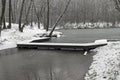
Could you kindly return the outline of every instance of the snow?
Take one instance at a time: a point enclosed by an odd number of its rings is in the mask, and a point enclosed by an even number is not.
[[[107,39],[103,39],[99,40],[95,40],[95,43],[100,43],[98,44],[107,43]]]
[[[39,37],[44,35],[42,34],[47,34],[50,32],[46,32],[43,28],[42,26],[41,29],[38,29],[36,24],[34,24],[34,27],[29,26],[29,25],[25,27],[24,31],[22,32],[24,33],[19,32],[18,29],[18,24],[12,24],[12,29],[8,29],[2,30],[0,40],[0,50],[11,48],[12,48],[16,47],[16,43],[23,41],[34,40],[32,39],[36,39],[40,38],[39,39],[43,37]],[[55,31],[54,30],[53,35],[56,35],[56,37],[59,37],[63,34],[60,32]]]
[[[109,42],[107,46],[101,47],[94,50],[95,52],[96,50],[96,55],[93,56],[93,61],[90,67],[88,72],[85,77],[85,80],[120,80],[120,42]]]
[[[119,22],[115,22],[115,24],[111,22],[102,22],[98,21],[100,22],[92,22],[94,23],[90,22],[88,22],[82,23],[84,22],[78,23],[74,22],[76,23],[71,23],[69,22],[64,25],[63,28],[68,29],[88,29],[86,28],[90,29],[93,28],[91,29],[96,28],[111,28],[116,27],[120,28],[120,23]]]
[[[0,44],[0,50],[11,48],[12,48],[16,47],[16,43],[11,41],[6,41]]]

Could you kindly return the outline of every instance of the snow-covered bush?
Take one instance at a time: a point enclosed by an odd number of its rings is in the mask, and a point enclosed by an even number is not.
[[[87,29],[96,28],[109,28],[116,27],[120,27],[120,24],[117,22],[114,26],[113,23],[109,22],[93,22],[95,23],[88,22],[84,23],[82,22],[80,23],[66,23],[63,28],[70,29],[84,29],[89,28]]]
[[[68,22],[68,24],[67,22],[64,26],[65,29],[71,29],[76,26],[74,25],[73,24]]]

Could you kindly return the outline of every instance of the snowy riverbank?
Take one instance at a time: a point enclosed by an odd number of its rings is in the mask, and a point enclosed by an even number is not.
[[[85,80],[120,80],[120,42],[112,42],[108,43],[108,45],[100,48],[98,48],[93,51],[96,51],[96,53],[93,57],[93,62],[90,67],[88,73],[86,75]]]
[[[93,57],[93,61],[90,67],[88,72],[85,77],[85,80],[119,80],[120,78],[120,42],[109,42],[107,46],[101,47],[94,50],[95,53],[96,51],[96,53]],[[47,34],[50,32],[47,32],[43,29],[38,29],[37,26],[32,28],[29,26],[25,27],[24,31],[23,33],[19,32],[17,27],[15,27],[19,25],[15,24],[12,24],[12,29],[10,29],[2,30],[2,35],[0,39],[0,50],[11,48],[12,48],[16,47],[16,43],[22,41],[30,40],[36,38],[40,38],[43,34]],[[63,33],[59,32],[54,32],[55,35],[57,35],[57,37],[61,37],[59,36]]]
[[[12,24],[12,29],[8,29],[2,30],[1,36],[0,39],[0,50],[5,49],[12,48],[16,47],[16,43],[19,42],[33,39],[38,38],[43,38],[39,36],[42,36],[49,33],[50,32],[47,32],[43,29],[38,29],[36,25],[35,24],[33,28],[29,27],[31,26],[26,26],[23,32],[24,33],[19,32],[17,26],[19,25],[17,24]],[[57,36],[55,37],[59,37],[63,34],[60,32],[56,32],[56,31],[52,34],[55,35]]]

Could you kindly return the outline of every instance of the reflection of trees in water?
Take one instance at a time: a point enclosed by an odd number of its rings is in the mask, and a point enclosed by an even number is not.
[[[78,63],[83,62],[82,59],[83,59],[80,53],[82,52],[68,51],[54,51],[30,50],[19,50],[19,51],[15,49],[15,51],[9,51],[11,50],[0,52],[0,53],[4,53],[8,52],[8,54],[12,53],[13,55],[6,56],[0,57],[1,59],[0,58],[0,74],[2,73],[5,75],[0,75],[0,80],[78,80],[82,73],[80,72],[80,68],[82,68],[82,70],[86,70],[87,71],[85,67],[88,65],[90,63],[86,63],[85,59],[86,60],[89,59],[89,61],[91,60],[87,57],[84,57],[84,64],[82,65]],[[84,68],[82,67],[85,63],[85,66]],[[1,68],[3,65],[4,67],[5,68]],[[13,54],[16,53],[18,54]],[[34,56],[33,54],[34,52]],[[70,54],[67,54],[68,53]],[[2,79],[3,78],[5,79]]]
[[[54,69],[51,67],[50,66],[48,70],[44,70],[42,69],[38,71],[35,72],[35,71],[28,73],[25,77],[27,78],[24,80],[71,80],[69,79],[75,78],[74,73],[70,72],[70,70],[62,70],[62,71],[58,68],[59,69],[55,68]],[[73,80],[74,80],[75,79],[73,79]]]
[[[25,74],[26,79],[24,80],[57,80],[56,76],[54,75],[56,74],[52,68],[51,66],[49,69],[45,70],[41,69],[41,70],[34,72],[36,71],[30,72],[27,74]]]

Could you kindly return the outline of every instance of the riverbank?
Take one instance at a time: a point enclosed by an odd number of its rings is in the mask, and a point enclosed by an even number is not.
[[[84,22],[78,23],[68,23],[70,22],[66,23],[66,24],[62,26],[58,26],[58,29],[98,29],[111,28],[120,28],[120,23],[118,22],[113,23],[111,22],[88,22],[82,23]]]
[[[19,32],[18,28],[18,24],[12,24],[12,28],[10,29],[8,29],[2,30],[0,40],[0,50],[11,48],[15,48],[18,41],[19,42],[29,40],[39,38],[39,39],[43,37],[41,36],[43,36],[49,33],[49,31],[47,32],[46,33],[45,29],[41,28],[43,29],[38,29],[38,28],[35,24],[34,27],[32,27],[29,25],[25,27],[23,32]],[[53,35],[57,36],[55,37],[59,37],[63,34],[61,32],[55,31],[54,30]]]
[[[108,43],[108,45],[100,48],[98,48],[94,50],[96,53],[93,57],[93,61],[90,67],[88,72],[85,77],[85,80],[119,80],[120,78],[120,42],[112,42]]]
[[[111,79],[115,80],[115,79],[119,80],[120,68],[119,69],[120,59],[120,42],[109,42],[108,45],[97,49],[93,50],[92,54],[95,54],[93,57],[93,63],[92,60],[92,56],[91,57],[90,59],[86,58],[91,54],[86,55],[88,56],[84,56],[81,54],[79,54],[83,52],[69,51],[56,51],[55,50],[55,55],[57,53],[56,57],[59,54],[60,55],[64,54],[63,55],[63,57],[69,57],[70,54],[72,56],[68,59],[70,60],[70,66],[74,64],[77,61],[79,62],[77,63],[73,66],[71,70],[76,74],[78,70],[78,72],[82,72],[83,69],[85,70],[84,66],[85,67],[89,67],[85,65],[89,63],[87,61],[89,61],[91,59],[90,63],[92,62],[91,66],[89,69],[88,73],[86,75],[85,79],[88,80],[107,80]],[[54,42],[71,42],[81,43],[94,41],[100,39],[120,39],[120,29],[118,28],[112,28],[110,29],[88,29],[70,30],[59,30],[57,31],[63,32],[65,36],[64,36],[61,38],[56,38],[51,41]],[[16,47],[16,43],[19,41],[21,41],[28,40],[33,38],[37,38],[41,35],[42,35],[47,32],[43,29],[31,28],[29,26],[24,29],[24,33],[20,33],[16,28],[12,28],[12,30],[3,30],[2,33],[2,41],[0,45],[0,49],[6,49]],[[8,54],[19,53],[21,54],[25,54],[27,53],[32,55],[36,55],[37,54],[33,54],[37,51],[31,50],[24,51],[18,52],[13,52],[9,53],[9,49],[8,52],[7,50]],[[50,51],[45,51],[45,55],[47,52],[49,53],[46,55],[52,54],[54,51]],[[82,75],[86,73],[88,69],[86,68],[86,71],[82,74],[80,73],[78,74]],[[80,60],[75,60],[72,64],[71,61],[72,61],[75,59],[76,59],[76,57]],[[76,54],[80,56],[76,56],[72,59],[73,55],[73,54],[76,55]],[[74,70],[74,66],[75,67],[79,68],[76,70]],[[39,51],[38,49],[38,55],[40,54],[41,50]],[[61,59],[59,60],[64,62],[63,59],[59,58]],[[81,59],[81,58],[85,58],[85,59],[81,61]],[[83,67],[84,68],[78,67],[81,66],[84,65]],[[74,76],[79,78],[79,75],[77,77],[76,75]],[[6,54],[7,54],[5,50],[4,52]],[[64,63],[67,64],[68,62]],[[37,55],[35,58],[36,59]],[[28,61],[31,63],[29,60]],[[12,49],[11,51],[13,51]],[[51,59],[53,59],[52,57]],[[54,58],[56,59],[58,58]],[[55,61],[54,59],[53,61]],[[78,66],[76,65],[80,65]],[[31,52],[32,51],[34,52]],[[85,61],[86,60],[86,63]],[[80,62],[82,63],[79,63]],[[66,65],[65,66],[66,68]]]

